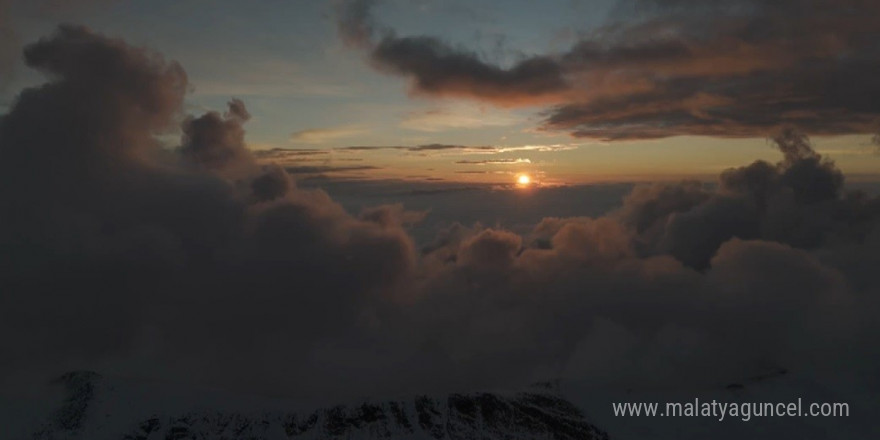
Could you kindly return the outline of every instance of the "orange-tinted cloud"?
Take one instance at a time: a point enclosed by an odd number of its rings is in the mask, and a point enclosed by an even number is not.
[[[356,1],[343,10],[339,24],[341,35],[356,34],[377,69],[409,78],[413,94],[467,98],[504,106],[552,105],[540,129],[570,132],[573,136],[611,140],[656,138],[679,135],[702,135],[728,137],[764,137],[786,126],[797,126],[812,134],[874,133],[880,114],[880,33],[875,22],[880,12],[879,3],[860,0],[763,1],[741,0],[720,4],[690,0],[676,1],[634,0],[627,2],[642,14],[625,13],[582,39],[564,53],[530,56],[506,69],[482,60],[474,53],[428,36],[401,36],[375,22],[370,15],[370,2]]]

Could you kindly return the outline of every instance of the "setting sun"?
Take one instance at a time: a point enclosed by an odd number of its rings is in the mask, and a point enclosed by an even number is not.
[[[880,439],[880,346],[880,272],[880,168],[880,0],[317,0],[283,1],[199,0],[0,0],[0,426],[7,439],[49,440],[346,438],[384,440],[435,438],[615,440],[620,439]]]

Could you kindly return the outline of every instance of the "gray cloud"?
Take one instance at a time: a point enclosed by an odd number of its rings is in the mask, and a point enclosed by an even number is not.
[[[255,161],[245,142],[245,133],[243,125],[250,117],[242,101],[234,99],[228,103],[228,111],[222,116],[217,112],[209,112],[197,118],[189,116],[183,123],[182,128],[184,137],[180,152],[186,162],[197,167],[217,171],[233,177],[237,174],[247,175],[254,172]]]
[[[762,161],[723,172],[716,186],[688,182],[636,187],[612,213],[587,217],[591,198],[562,189],[553,194],[577,215],[545,219],[521,232],[476,224],[447,226],[419,253],[407,228],[434,215],[380,202],[353,216],[324,191],[300,187],[285,168],[257,162],[244,148],[245,104],[233,99],[227,112],[186,117],[181,113],[188,84],[183,68],[151,51],[77,27],[63,26],[52,36],[26,47],[25,60],[52,78],[45,84],[22,91],[10,111],[0,117],[0,339],[0,369],[6,387],[31,374],[41,376],[81,368],[328,400],[354,395],[509,386],[559,376],[593,385],[639,387],[716,386],[772,368],[786,367],[830,387],[851,380],[847,389],[876,396],[878,283],[875,271],[880,240],[880,199],[842,189],[843,177],[831,161],[814,152],[805,136],[790,130],[775,139],[784,156],[778,163]],[[512,194],[491,188],[462,188],[418,197],[450,197],[448,204],[466,203],[469,191],[495,191],[461,210],[485,212]],[[178,129],[182,120],[183,135],[179,149],[163,149],[154,135]],[[517,210],[542,209],[541,198],[520,194],[508,204]]]
[[[59,0],[0,0],[0,91],[7,86],[9,81],[14,75],[16,66],[20,61],[22,41],[19,35],[20,27],[18,14],[54,18],[62,16],[69,20],[74,13],[84,10],[88,10],[114,2],[117,0],[79,0],[75,2],[67,2]]]
[[[337,2],[337,24],[341,38],[348,44],[368,51],[371,63],[378,69],[410,79],[412,93],[440,96],[454,96],[473,97],[505,105],[520,105],[524,103],[543,102],[570,88],[561,66],[552,57],[534,56],[522,59],[509,68],[503,68],[484,61],[476,53],[460,47],[454,47],[437,38],[424,36],[400,37],[392,30],[375,23],[370,12],[376,1],[353,0]]]
[[[0,84],[0,86],[4,86],[9,77],[11,76],[13,67],[19,54],[19,43],[17,34],[14,29],[9,16],[11,4],[11,0],[2,0],[0,3],[0,77],[5,78]]]
[[[533,56],[507,69],[487,63],[467,49],[451,47],[435,38],[424,36],[399,37],[391,30],[364,34],[372,63],[379,69],[411,78],[413,91],[428,95],[465,97],[503,105],[551,105],[541,129],[570,132],[573,136],[609,140],[659,138],[678,135],[700,135],[726,137],[767,137],[790,125],[816,135],[875,133],[880,110],[877,104],[880,95],[878,31],[873,19],[880,11],[876,3],[852,0],[843,3],[827,0],[770,2],[746,0],[722,4],[694,1],[620,1],[617,14],[605,25],[590,32],[564,53]],[[353,2],[340,21],[341,34],[373,22],[365,2]]]
[[[397,37],[390,35],[380,40],[371,53],[371,61],[381,69],[410,78],[413,92],[431,95],[473,97],[490,101],[503,105],[516,105],[524,102],[543,101],[570,88],[558,63],[549,57],[537,56],[524,59],[507,69],[489,64],[481,60],[476,53],[452,47],[436,38],[428,37]]]
[[[807,2],[744,1],[714,5],[707,2],[628,2],[637,6],[646,6],[643,19],[630,22],[622,18],[599,32],[595,39],[579,42],[564,58],[585,74],[590,86],[611,91],[560,105],[551,111],[544,128],[569,130],[576,136],[611,139],[664,137],[682,133],[727,137],[768,136],[787,126],[795,126],[814,134],[868,133],[880,114],[873,97],[880,93],[880,84],[875,80],[880,52],[870,36],[878,32],[866,17],[876,15],[877,4],[855,0],[842,3],[822,0]]]
[[[55,78],[44,86],[24,90],[11,110],[0,119],[0,174],[3,229],[0,238],[5,250],[3,310],[4,370],[21,372],[40,364],[40,371],[73,368],[79,358],[93,362],[147,356],[151,365],[173,375],[212,365],[229,365],[205,380],[226,382],[248,369],[240,355],[248,351],[258,358],[270,356],[266,344],[282,336],[289,344],[316,343],[307,337],[312,331],[351,332],[364,310],[350,298],[378,295],[411,270],[414,252],[411,241],[399,227],[352,218],[321,191],[297,189],[289,175],[278,167],[258,165],[244,146],[244,124],[248,118],[243,103],[233,99],[225,116],[215,112],[183,119],[182,147],[172,151],[163,149],[153,135],[172,130],[179,119],[188,83],[183,69],[153,53],[78,27],[64,26],[51,37],[26,47],[25,60]],[[279,369],[265,378],[264,384],[283,379]],[[348,274],[344,277],[324,278],[336,269]],[[181,368],[172,368],[162,360],[173,358]],[[283,363],[301,358],[292,352]],[[291,292],[277,292],[280,286],[290,286]],[[242,294],[254,297],[241,305]],[[253,329],[242,334],[240,324]]]

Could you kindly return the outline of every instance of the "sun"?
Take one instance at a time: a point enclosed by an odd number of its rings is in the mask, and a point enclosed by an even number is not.
[[[517,183],[520,185],[528,185],[531,183],[531,179],[528,175],[524,174],[522,174],[517,177]]]

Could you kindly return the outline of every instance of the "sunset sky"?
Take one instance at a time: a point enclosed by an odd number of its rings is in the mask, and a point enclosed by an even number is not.
[[[474,408],[532,425],[534,410],[549,415],[532,438],[604,438],[599,431],[569,436],[575,418],[609,433],[611,439],[877,439],[880,402],[880,100],[880,3],[876,0],[253,0],[0,0],[0,437],[12,425],[21,438],[88,440],[173,437],[211,438],[234,422],[265,432],[250,439],[291,438],[292,411],[261,412],[281,397],[315,411],[307,438],[441,438],[461,438],[457,425],[421,423],[442,413],[394,415],[400,435],[380,435],[392,420],[354,406],[350,418],[339,403],[438,394],[446,415],[458,410],[460,393],[557,387],[558,397],[505,406],[484,394],[455,417],[465,421],[468,438],[513,438],[488,429]],[[755,422],[679,419],[677,424],[614,415],[611,402],[695,400],[847,402],[852,418],[768,418]],[[188,395],[205,418],[162,392],[163,385]],[[235,395],[223,409],[207,390]],[[495,417],[504,432],[517,427]]]
[[[185,105],[192,111],[221,108],[232,96],[243,100],[253,116],[247,126],[249,147],[255,151],[277,149],[312,150],[286,156],[285,161],[338,177],[424,179],[510,183],[521,173],[534,174],[538,183],[550,185],[605,181],[669,180],[683,176],[711,180],[721,170],[750,160],[779,158],[767,139],[787,124],[817,135],[813,139],[817,151],[828,154],[854,180],[877,180],[880,160],[870,134],[878,113],[841,90],[842,99],[828,99],[828,87],[842,87],[850,72],[822,78],[823,72],[848,60],[829,53],[837,49],[855,65],[872,50],[859,40],[860,18],[844,12],[817,24],[809,23],[820,14],[792,21],[776,33],[743,35],[741,22],[758,4],[689,7],[683,1],[665,9],[648,1],[636,2],[551,0],[539,3],[522,0],[508,2],[405,0],[361,2],[364,16],[357,18],[375,29],[370,41],[345,42],[345,8],[340,2],[304,1],[130,1],[93,0],[72,6],[57,2],[34,5],[14,3],[7,9],[17,40],[31,42],[50,32],[59,20],[81,23],[134,44],[153,48],[185,67],[192,88]],[[472,64],[443,71],[455,62],[451,56],[425,68],[447,81],[432,90],[419,86],[413,72],[400,71],[371,53],[386,31],[401,41],[413,36],[438,44]],[[514,74],[517,64],[537,56],[562,66],[566,87],[519,96],[512,90],[522,85],[488,77],[472,91],[458,86],[481,75],[474,66]],[[42,76],[18,63],[4,86],[1,103],[8,105],[21,86],[40,83]],[[594,106],[606,115],[583,122],[548,122],[579,106]],[[743,109],[724,101],[754,91],[742,81],[760,83],[765,96],[753,96]],[[783,20],[788,11],[781,5],[763,19],[768,23]],[[692,88],[673,93],[674,80],[694,78]],[[846,120],[817,124],[810,115],[829,115]],[[832,33],[833,20],[847,23],[851,31]],[[709,23],[709,28],[675,28],[676,23]],[[802,35],[799,26],[810,26],[817,35]],[[402,148],[350,150],[349,146]],[[444,149],[418,149],[426,145],[451,146]],[[632,120],[614,119],[623,110]],[[762,113],[780,116],[770,123]],[[666,26],[662,33],[644,30]]]

